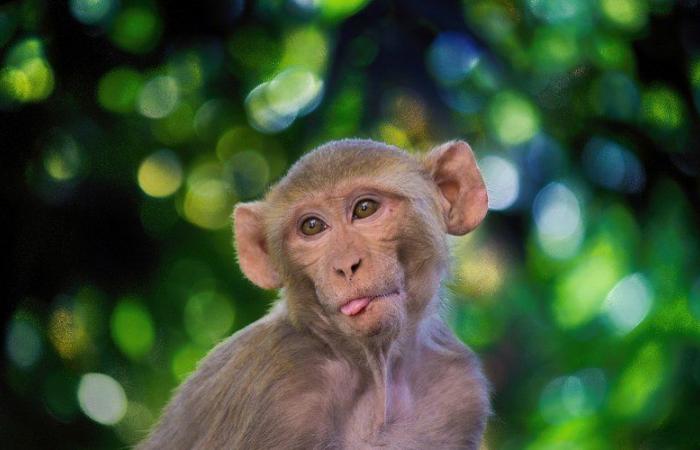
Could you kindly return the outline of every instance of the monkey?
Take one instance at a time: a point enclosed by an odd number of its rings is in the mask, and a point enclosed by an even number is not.
[[[233,215],[235,248],[242,273],[254,284],[263,289],[279,289],[280,296],[265,316],[229,337],[213,349],[177,391],[149,436],[136,448],[145,449],[479,449],[491,409],[488,383],[476,354],[456,338],[444,320],[441,284],[450,264],[446,234],[463,235],[474,229],[488,213],[487,192],[472,150],[466,142],[457,140],[440,145],[419,157],[393,146],[364,139],[345,139],[326,143],[303,155],[276,184],[267,191],[262,200],[236,204]]]

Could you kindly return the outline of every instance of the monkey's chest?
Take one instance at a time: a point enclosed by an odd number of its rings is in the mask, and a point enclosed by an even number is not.
[[[389,449],[404,450],[434,448],[464,448],[464,431],[459,418],[465,407],[443,398],[433,398],[413,392],[405,385],[393,386],[386,402],[374,392],[367,392],[360,396],[352,409],[347,413],[334,414],[335,443],[331,448],[364,450],[375,449]]]

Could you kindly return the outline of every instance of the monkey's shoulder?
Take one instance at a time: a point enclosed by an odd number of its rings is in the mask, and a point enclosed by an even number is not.
[[[433,386],[432,391],[437,392],[442,396],[454,399],[457,403],[466,404],[472,404],[479,407],[488,405],[488,396],[489,386],[478,358],[471,350],[465,347],[458,352],[434,354],[426,358],[426,369],[421,380]]]
[[[195,372],[182,384],[166,409],[160,424],[143,448],[282,448],[281,437],[291,435],[285,432],[301,425],[295,419],[298,414],[291,416],[285,411],[295,411],[305,392],[313,392],[318,382],[313,373],[304,369],[314,357],[308,342],[284,319],[274,315],[269,315],[234,334],[215,347],[202,361]],[[296,432],[294,440],[305,439],[307,434]]]
[[[436,374],[430,374],[431,377],[440,376],[440,374],[458,377],[474,378],[478,382],[486,383],[479,358],[471,349],[458,339],[450,329],[441,321],[433,321],[428,331],[422,335],[421,357]]]
[[[416,381],[414,388],[419,396],[419,403],[431,410],[436,407],[438,411],[447,411],[451,422],[461,422],[470,432],[466,434],[470,436],[478,435],[485,425],[485,421],[491,413],[491,408],[489,396],[490,386],[484,374],[481,363],[477,355],[449,332],[445,339],[423,350],[424,370]],[[460,429],[459,425],[452,429]]]
[[[244,328],[216,346],[202,362],[193,376],[209,383],[219,384],[219,389],[226,391],[240,391],[241,396],[259,397],[265,395],[267,389],[279,389],[284,386],[279,382],[299,376],[304,379],[309,379],[308,367],[313,366],[320,353],[318,342],[300,332],[284,317],[269,315]]]
[[[478,356],[468,347],[456,339],[438,351],[434,350],[428,352],[426,358],[432,361],[435,370],[446,375],[456,375],[476,379],[480,382],[485,380],[483,373],[482,366]]]

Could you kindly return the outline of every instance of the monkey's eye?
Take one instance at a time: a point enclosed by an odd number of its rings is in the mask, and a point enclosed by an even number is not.
[[[327,225],[320,219],[315,217],[309,217],[303,221],[300,228],[302,233],[309,236],[317,234],[326,229]]]
[[[370,216],[376,212],[379,206],[379,203],[371,199],[361,199],[355,206],[353,210],[353,218],[358,218],[362,219]]]

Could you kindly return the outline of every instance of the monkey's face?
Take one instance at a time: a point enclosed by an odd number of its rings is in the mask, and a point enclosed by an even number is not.
[[[407,199],[360,181],[342,183],[335,189],[301,201],[293,210],[291,224],[286,236],[286,251],[291,265],[313,288],[315,298],[324,315],[346,334],[357,335],[374,335],[397,329],[405,319],[409,301],[417,303],[426,299],[418,299],[407,280],[406,268],[400,257],[402,245],[406,238],[406,224],[412,221],[413,211]]]
[[[471,150],[465,142],[456,141],[447,143],[433,150],[424,158],[416,158],[396,148],[370,141],[349,140],[330,143],[304,156],[268,194],[264,201],[237,205],[234,215],[237,251],[242,270],[251,281],[263,288],[285,288],[290,317],[299,324],[324,326],[351,336],[392,335],[402,327],[416,322],[435,295],[446,264],[445,233],[462,235],[477,226],[487,212],[486,191]]]

